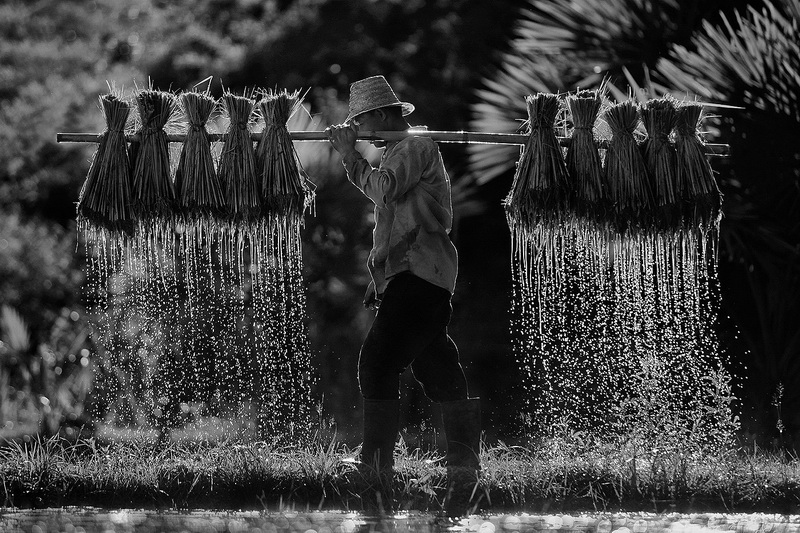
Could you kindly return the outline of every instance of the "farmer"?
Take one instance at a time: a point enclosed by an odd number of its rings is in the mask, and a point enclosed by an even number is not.
[[[358,366],[358,378],[363,401],[363,427],[362,464],[373,466],[380,472],[392,472],[393,452],[399,429],[399,376],[409,365],[428,398],[441,404],[443,426],[447,443],[446,462],[450,478],[469,476],[474,481],[479,470],[480,404],[478,398],[468,398],[467,385],[456,345],[447,333],[452,310],[451,297],[455,288],[457,271],[457,252],[449,237],[452,221],[451,187],[438,146],[427,136],[410,136],[398,141],[373,141],[376,146],[385,148],[378,167],[374,168],[355,147],[358,131],[407,131],[410,127],[405,117],[415,109],[412,104],[400,101],[383,76],[374,76],[350,84],[349,115],[344,123],[326,128],[332,146],[340,153],[350,182],[361,190],[374,204],[373,246],[367,263],[372,277],[363,303],[378,311],[361,349]]]

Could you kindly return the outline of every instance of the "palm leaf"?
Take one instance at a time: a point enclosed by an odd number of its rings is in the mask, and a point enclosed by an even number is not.
[[[675,88],[714,102],[726,102],[772,113],[778,112],[800,123],[800,41],[796,38],[800,19],[788,17],[768,1],[762,12],[750,7],[745,15],[735,14],[733,23],[722,15],[723,26],[717,27],[705,22],[701,31],[694,39],[690,47],[676,45],[668,56],[659,61],[656,68],[657,72]],[[800,11],[800,0],[785,0],[784,4],[790,7],[789,11]]]

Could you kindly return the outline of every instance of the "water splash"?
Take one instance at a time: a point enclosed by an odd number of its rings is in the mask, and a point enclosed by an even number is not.
[[[307,332],[300,232],[304,211],[310,200],[306,197],[284,211],[259,213],[249,207],[245,214],[205,208],[191,193],[196,190],[191,167],[184,167],[183,205],[159,204],[159,210],[138,211],[129,232],[82,216],[78,224],[86,249],[87,303],[95,318],[94,339],[96,347],[95,415],[106,424],[135,426],[167,434],[173,428],[216,419],[238,420],[232,439],[296,442],[310,435],[314,378]],[[170,148],[170,165],[160,159],[158,171],[173,179],[176,171],[176,150]],[[196,154],[211,148],[198,141]]]
[[[646,438],[668,433],[694,439],[697,445],[707,448],[722,445],[731,422],[729,378],[716,335],[719,295],[715,255],[719,216],[703,212],[702,197],[693,210],[672,206],[689,198],[677,183],[662,184],[652,190],[670,192],[669,201],[655,202],[643,195],[642,178],[630,175],[630,169],[643,168],[640,162],[624,160],[638,154],[625,145],[623,153],[603,153],[605,164],[612,160],[625,182],[609,183],[608,176],[616,173],[605,167],[604,192],[615,196],[596,200],[595,205],[607,205],[605,216],[597,216],[603,210],[565,209],[556,214],[538,211],[535,218],[507,205],[512,242],[513,287],[512,322],[515,356],[522,370],[531,432],[545,435],[560,426],[597,435],[647,433]],[[691,174],[678,168],[682,161],[671,157],[673,168],[664,170],[668,157],[656,162],[662,172],[649,172],[650,179],[670,179]],[[617,111],[624,113],[618,124],[631,143],[636,122],[627,103]],[[539,168],[558,168],[556,164],[545,161],[538,154]],[[547,179],[528,177],[528,182],[543,182]],[[626,189],[636,194],[623,199]],[[521,206],[533,204],[534,200],[526,200]],[[668,137],[660,132],[660,142]],[[580,201],[565,203],[580,206]]]

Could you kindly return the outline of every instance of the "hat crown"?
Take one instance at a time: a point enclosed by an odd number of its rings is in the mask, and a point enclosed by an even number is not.
[[[383,75],[377,75],[354,82],[350,85],[349,112],[346,122],[350,120],[357,115],[383,107],[396,106],[401,106],[404,116],[412,112],[414,108],[412,104],[400,101]]]

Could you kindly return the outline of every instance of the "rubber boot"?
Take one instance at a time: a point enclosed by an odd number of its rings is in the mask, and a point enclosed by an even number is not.
[[[479,503],[482,493],[479,486],[480,458],[479,459],[481,426],[480,415],[480,400],[475,398],[441,403],[443,427],[447,444],[447,453],[445,457],[447,471],[448,487],[444,507],[448,516],[461,516],[475,510]]]
[[[362,493],[365,511],[369,513],[388,514],[393,513],[393,471],[394,461],[393,454],[399,430],[399,400],[371,400],[365,399],[363,407],[363,442],[361,452],[361,462],[359,466],[359,471],[366,486]]]

